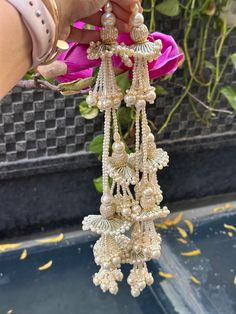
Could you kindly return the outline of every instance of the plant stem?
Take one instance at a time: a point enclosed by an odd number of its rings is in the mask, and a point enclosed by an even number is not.
[[[203,72],[205,60],[206,50],[206,45],[208,36],[209,28],[211,22],[212,16],[209,16],[208,20],[205,26],[205,29],[203,37],[202,53],[201,57],[200,68],[199,72],[201,80],[204,81],[204,77]]]
[[[150,24],[150,28],[149,26],[150,32],[155,32],[156,30],[156,26],[155,11],[155,6],[156,0],[151,0],[151,11]]]
[[[60,88],[59,87],[48,82],[43,80],[35,79],[33,80],[20,80],[16,85],[16,87],[18,87],[30,89],[37,89],[50,90],[59,92],[60,90]]]
[[[191,3],[191,8],[190,12],[189,21],[186,28],[184,39],[184,50],[186,59],[188,66],[188,67],[189,70],[191,77],[193,73],[191,59],[189,54],[188,45],[188,39],[192,26],[193,22],[194,10],[195,4],[195,0],[192,0]]]
[[[175,112],[180,106],[187,95],[192,85],[193,79],[194,78],[191,78],[184,92],[179,99],[175,105],[171,110],[167,118],[161,128],[159,129],[158,134],[161,134],[165,129],[168,125],[171,119]]]

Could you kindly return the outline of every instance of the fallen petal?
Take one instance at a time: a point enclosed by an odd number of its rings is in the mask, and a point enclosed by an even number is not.
[[[161,277],[168,279],[170,279],[174,277],[174,275],[169,273],[163,272],[160,271],[159,274]]]
[[[168,226],[167,225],[163,223],[164,224],[155,224],[155,227],[166,230],[168,229]]]
[[[20,260],[25,260],[26,259],[28,254],[27,255],[27,251],[28,250],[24,249],[20,257]]]
[[[182,237],[185,238],[188,236],[186,231],[182,228],[181,227],[177,227],[177,229]]]
[[[174,219],[168,219],[163,222],[168,226],[176,225],[179,224],[183,217],[183,213],[179,213]]]
[[[200,285],[201,283],[196,277],[192,275],[191,278],[192,281],[196,284]]]
[[[182,238],[177,238],[178,241],[183,244],[187,244],[188,242],[188,241]]]
[[[181,255],[184,256],[188,256],[188,257],[200,255],[201,254],[201,250],[200,249],[196,249],[198,250],[195,250],[187,252],[182,252]]]
[[[185,224],[187,225],[190,232],[191,235],[193,232],[193,225],[191,221],[189,220],[184,220]]]
[[[43,271],[48,269],[52,266],[53,262],[51,259],[49,262],[44,265],[43,265],[37,269],[40,271]]]
[[[226,224],[224,224],[224,227],[227,229],[231,230],[236,231],[236,227],[232,225]]]

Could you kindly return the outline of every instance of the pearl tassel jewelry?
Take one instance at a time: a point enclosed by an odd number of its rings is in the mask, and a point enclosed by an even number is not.
[[[158,183],[156,173],[168,164],[169,158],[166,152],[161,149],[157,149],[154,136],[149,127],[146,112],[146,103],[153,104],[156,97],[155,88],[150,85],[148,63],[157,58],[161,54],[162,44],[160,40],[153,42],[148,41],[148,30],[144,23],[143,15],[139,11],[139,7],[135,6],[131,21],[132,28],[131,35],[134,43],[130,48],[116,43],[118,32],[115,26],[116,20],[109,1],[105,7],[105,12],[102,16],[101,42],[91,43],[88,52],[88,59],[101,59],[101,64],[94,89],[90,91],[87,101],[90,106],[95,106],[105,113],[103,152],[102,158],[103,176],[103,194],[101,200],[100,215],[91,215],[84,218],[83,229],[95,232],[101,236],[94,246],[94,255],[96,264],[100,266],[99,272],[94,275],[93,281],[96,286],[100,286],[103,292],[108,291],[115,295],[118,291],[118,282],[124,278],[120,268],[123,263],[134,265],[127,280],[131,288],[132,297],[137,297],[146,286],[152,285],[153,281],[152,274],[148,272],[146,262],[160,257],[161,236],[155,230],[154,219],[163,218],[169,214],[169,210],[165,207],[161,208],[162,192]],[[125,144],[122,140],[119,131],[117,117],[117,110],[121,103],[123,96],[127,106],[135,106],[136,110],[135,133],[135,153],[127,154]],[[124,63],[129,67],[133,66],[133,77],[131,86],[124,97],[116,82],[114,70],[112,66],[112,58],[114,54],[119,55]],[[109,155],[111,138],[112,136],[111,156]],[[109,186],[109,176],[112,180],[112,187]]]
[[[87,98],[87,103],[91,106],[95,106],[105,113],[103,149],[102,159],[103,187],[103,195],[101,199],[100,215],[91,215],[83,219],[83,230],[90,230],[101,235],[101,237],[96,243],[94,247],[94,255],[96,264],[100,266],[99,272],[95,274],[93,280],[95,285],[99,285],[104,292],[108,291],[113,294],[118,293],[118,288],[117,281],[121,281],[123,277],[120,267],[123,252],[116,239],[128,230],[132,224],[121,216],[122,207],[125,200],[125,196],[120,194],[120,187],[124,192],[127,188],[127,184],[121,173],[127,172],[131,182],[133,170],[127,166],[128,156],[125,151],[125,145],[121,141],[119,133],[116,113],[116,109],[120,106],[123,96],[121,89],[117,86],[114,70],[112,64],[112,55],[119,54],[126,65],[130,65],[130,60],[125,53],[125,47],[117,45],[116,40],[119,32],[115,26],[116,21],[110,2],[108,2],[101,20],[103,27],[101,31],[101,36],[102,42],[91,43],[88,52],[88,58],[93,59],[101,59],[101,64],[94,89],[90,92]],[[111,127],[113,121],[114,131],[113,137],[114,143],[112,146],[113,156],[109,157],[111,134]],[[109,175],[115,179],[111,189],[109,185]],[[116,184],[116,194],[114,193],[115,189]]]

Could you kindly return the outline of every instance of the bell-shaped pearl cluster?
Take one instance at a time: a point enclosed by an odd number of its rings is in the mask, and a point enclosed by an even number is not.
[[[121,250],[117,243],[117,242],[113,236],[109,235],[102,235],[101,237],[96,243],[93,248],[94,255],[96,264],[103,267],[105,269],[109,269],[116,268],[121,266]]]
[[[116,295],[118,291],[118,286],[117,282],[124,280],[123,279],[123,275],[120,269],[108,269],[100,268],[99,272],[95,274],[93,278],[93,282],[95,286],[100,286],[103,292],[105,292],[109,291],[111,294]]]
[[[147,285],[149,286],[153,284],[154,280],[152,274],[148,272],[148,270],[146,264],[142,264],[140,265],[135,265],[131,271],[129,276],[128,277],[127,281],[128,283],[131,287],[131,293],[133,297],[138,297],[143,290],[144,290]]]

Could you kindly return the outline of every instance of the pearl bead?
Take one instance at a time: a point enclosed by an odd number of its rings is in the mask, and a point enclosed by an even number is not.
[[[109,269],[110,267],[110,263],[107,262],[103,263],[104,270],[105,269]]]
[[[143,194],[144,197],[149,197],[153,195],[153,189],[149,187],[144,189],[142,194]]]
[[[141,26],[144,22],[144,18],[142,14],[140,13],[136,13],[138,14],[133,15],[133,17],[131,17],[131,24],[136,27],[137,27]]]
[[[118,292],[118,287],[116,286],[112,287],[109,289],[109,291],[110,293],[114,295],[116,295]]]
[[[105,109],[110,108],[111,108],[113,104],[111,100],[109,99],[107,99],[103,101],[102,104],[102,105]]]
[[[117,107],[119,107],[121,103],[121,102],[120,98],[115,98],[113,101],[114,105]]]
[[[153,104],[156,98],[156,93],[153,91],[149,92],[146,96],[146,100],[151,104]]]
[[[132,106],[135,105],[136,101],[136,97],[131,95],[126,95],[124,99],[124,100],[128,106]]]
[[[117,143],[115,142],[112,146],[113,151],[119,153],[123,152],[124,150],[125,152],[125,146],[123,142],[119,142]]]
[[[104,206],[105,205],[101,205],[100,210],[101,215],[105,217],[105,218],[109,218],[113,216],[115,213],[115,207],[110,205]]]
[[[93,281],[94,285],[97,286],[99,285],[99,281],[96,276],[95,278],[94,276]]]
[[[121,272],[116,275],[116,279],[119,281],[122,281],[123,279],[123,274]]]
[[[136,106],[138,110],[142,110],[146,104],[146,101],[142,99],[140,101],[139,99]]]
[[[135,214],[136,214],[140,213],[141,209],[142,208],[138,205],[136,205],[132,208],[132,212]]]
[[[104,27],[109,26],[115,26],[116,22],[116,19],[113,13],[109,12],[107,12],[103,14],[101,20],[101,22]]]
[[[110,194],[106,193],[105,192],[101,198],[101,201],[102,203],[108,205],[106,204],[111,204],[113,202],[113,198]]]
[[[138,283],[138,287],[141,291],[146,287],[146,283],[143,281]]]
[[[153,279],[152,275],[148,275],[150,276],[146,277],[146,282],[148,286],[150,286],[154,283],[154,279]]]
[[[147,141],[154,142],[155,140],[155,138],[153,134],[151,133],[150,133],[147,138],[149,140]]]
[[[112,263],[115,265],[119,265],[121,263],[121,259],[119,257],[115,257],[112,259]]]
[[[88,95],[86,99],[86,101],[89,106],[93,106],[94,104],[94,100],[92,96],[90,95]]]
[[[134,297],[138,297],[140,295],[140,291],[137,289],[132,289],[131,291],[131,295]]]
[[[103,292],[106,292],[107,290],[107,286],[105,284],[101,284],[101,288]]]
[[[130,214],[130,209],[128,208],[123,208],[122,210],[122,214],[125,216]]]

